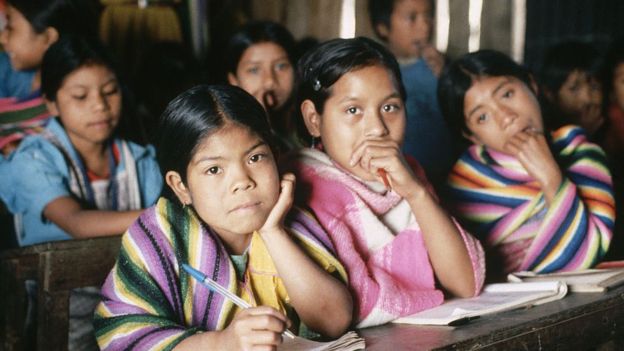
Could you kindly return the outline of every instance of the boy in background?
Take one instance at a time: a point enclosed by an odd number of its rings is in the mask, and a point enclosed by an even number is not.
[[[403,147],[403,152],[417,159],[425,169],[429,178],[434,184],[443,182],[453,162],[453,142],[438,105],[436,93],[438,77],[444,65],[444,58],[431,43],[434,4],[432,0],[369,0],[369,13],[374,31],[396,57],[401,67],[402,80],[407,93],[406,106],[407,122]]]

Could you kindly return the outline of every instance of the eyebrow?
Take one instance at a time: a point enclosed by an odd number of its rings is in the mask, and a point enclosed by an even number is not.
[[[194,162],[196,164],[207,161],[211,161],[223,159],[223,156],[206,156],[208,157],[203,157]],[[248,154],[254,150],[259,147],[267,144],[265,141],[261,140],[249,148],[244,152],[244,154]]]
[[[492,96],[496,95],[499,90],[503,88],[506,84],[510,84],[512,82],[508,79],[506,79],[499,84],[496,87],[493,91],[491,95]],[[468,117],[469,117],[477,110],[482,106],[480,105],[478,105],[471,110],[470,110],[467,116]]]
[[[91,86],[78,83],[67,87],[68,88],[70,89],[75,88],[88,88]],[[117,79],[114,77],[113,77],[107,81],[99,86],[99,87],[103,87],[112,83],[118,83]]]
[[[250,60],[242,61],[239,63],[244,64],[257,64],[262,63],[263,60],[259,59],[260,60]],[[288,56],[286,55],[282,55],[284,56],[280,56],[270,61],[272,63],[276,62],[277,61],[286,60],[290,62]]]

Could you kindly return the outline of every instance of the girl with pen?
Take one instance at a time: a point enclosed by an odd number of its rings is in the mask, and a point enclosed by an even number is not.
[[[343,281],[347,279],[344,269],[334,256],[330,240],[311,215],[291,207],[295,180],[292,174],[279,175],[272,149],[273,136],[263,107],[248,93],[234,86],[198,86],[183,93],[171,102],[163,114],[156,139],[159,162],[167,187],[157,204],[143,213],[124,235],[120,256],[102,289],[103,300],[96,310],[94,324],[99,345],[103,350],[134,349],[250,349],[254,347],[274,348],[281,343],[281,335],[288,326],[301,335],[308,329],[330,337],[340,336],[351,323],[352,307],[351,297]],[[183,270],[182,264],[188,264],[255,307],[241,310],[223,295],[212,292]]]

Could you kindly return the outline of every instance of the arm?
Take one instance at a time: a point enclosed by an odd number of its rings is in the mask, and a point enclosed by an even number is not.
[[[94,210],[84,210],[76,200],[68,196],[64,196],[53,200],[44,207],[43,215],[73,237],[78,238],[118,235],[126,231],[131,224],[138,218],[142,210],[120,211]]]
[[[331,337],[339,337],[351,323],[352,315],[352,302],[350,294],[345,285],[326,272],[320,267],[297,245],[293,241],[283,227],[283,221],[286,214],[292,205],[295,177],[291,174],[285,174],[282,181],[280,197],[260,232],[291,299],[293,306],[304,323],[314,330]]]
[[[478,291],[478,287],[481,283],[476,281],[477,273],[473,267],[470,255],[460,231],[449,215],[441,208],[431,193],[426,189],[426,185],[418,179],[410,169],[402,155],[398,144],[392,141],[382,140],[369,140],[362,143],[356,150],[352,158],[352,166],[358,163],[372,174],[376,174],[377,169],[385,169],[393,190],[408,202],[422,231],[425,243],[433,269],[442,286],[454,295],[462,297],[474,296]]]

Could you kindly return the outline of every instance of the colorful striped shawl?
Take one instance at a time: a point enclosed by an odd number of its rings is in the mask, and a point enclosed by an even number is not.
[[[161,197],[156,205],[146,210],[124,235],[118,260],[102,288],[102,301],[95,311],[94,325],[99,346],[104,350],[139,349],[171,349],[185,338],[201,331],[220,330],[227,326],[236,312],[236,308],[230,301],[201,285],[181,269],[181,263],[187,263],[205,273],[220,284],[253,304],[269,305],[283,312],[288,300],[285,290],[259,234],[254,234],[250,245],[246,284],[241,287],[228,253],[216,234],[205,226],[190,208],[183,208]],[[292,210],[288,217],[286,225],[296,242],[308,252],[327,271],[336,271],[346,282],[346,275],[342,266],[331,254],[331,243],[314,218],[302,211]]]
[[[364,327],[377,325],[439,305],[443,302],[443,293],[435,287],[435,277],[418,223],[412,220],[409,225],[396,232],[380,219],[385,214],[405,200],[392,191],[381,194],[373,191],[366,185],[335,165],[326,154],[317,150],[303,149],[284,161],[284,166],[295,173],[297,177],[298,201],[309,205],[331,239],[339,257],[346,268],[349,276],[349,284],[357,311],[357,327]],[[485,276],[483,251],[478,241],[457,225],[469,253],[473,267],[476,295],[480,290]],[[414,172],[423,182],[427,183],[422,169],[414,162]]]
[[[457,161],[449,177],[450,196],[457,215],[471,231],[478,235],[489,249],[495,248],[496,253],[503,257],[505,273],[520,270],[531,270],[539,272],[568,271],[591,267],[598,262],[608,249],[612,234],[615,207],[611,180],[604,153],[598,146],[587,141],[582,129],[572,126],[566,126],[552,133],[552,150],[563,172],[564,180],[550,206],[546,204],[543,193],[535,180],[529,175],[515,158],[474,145]]]
[[[17,142],[25,137],[25,136],[42,132],[50,117],[42,97],[38,96],[28,100],[22,101],[12,98],[4,98],[0,99],[0,149],[4,149],[9,145]]]

